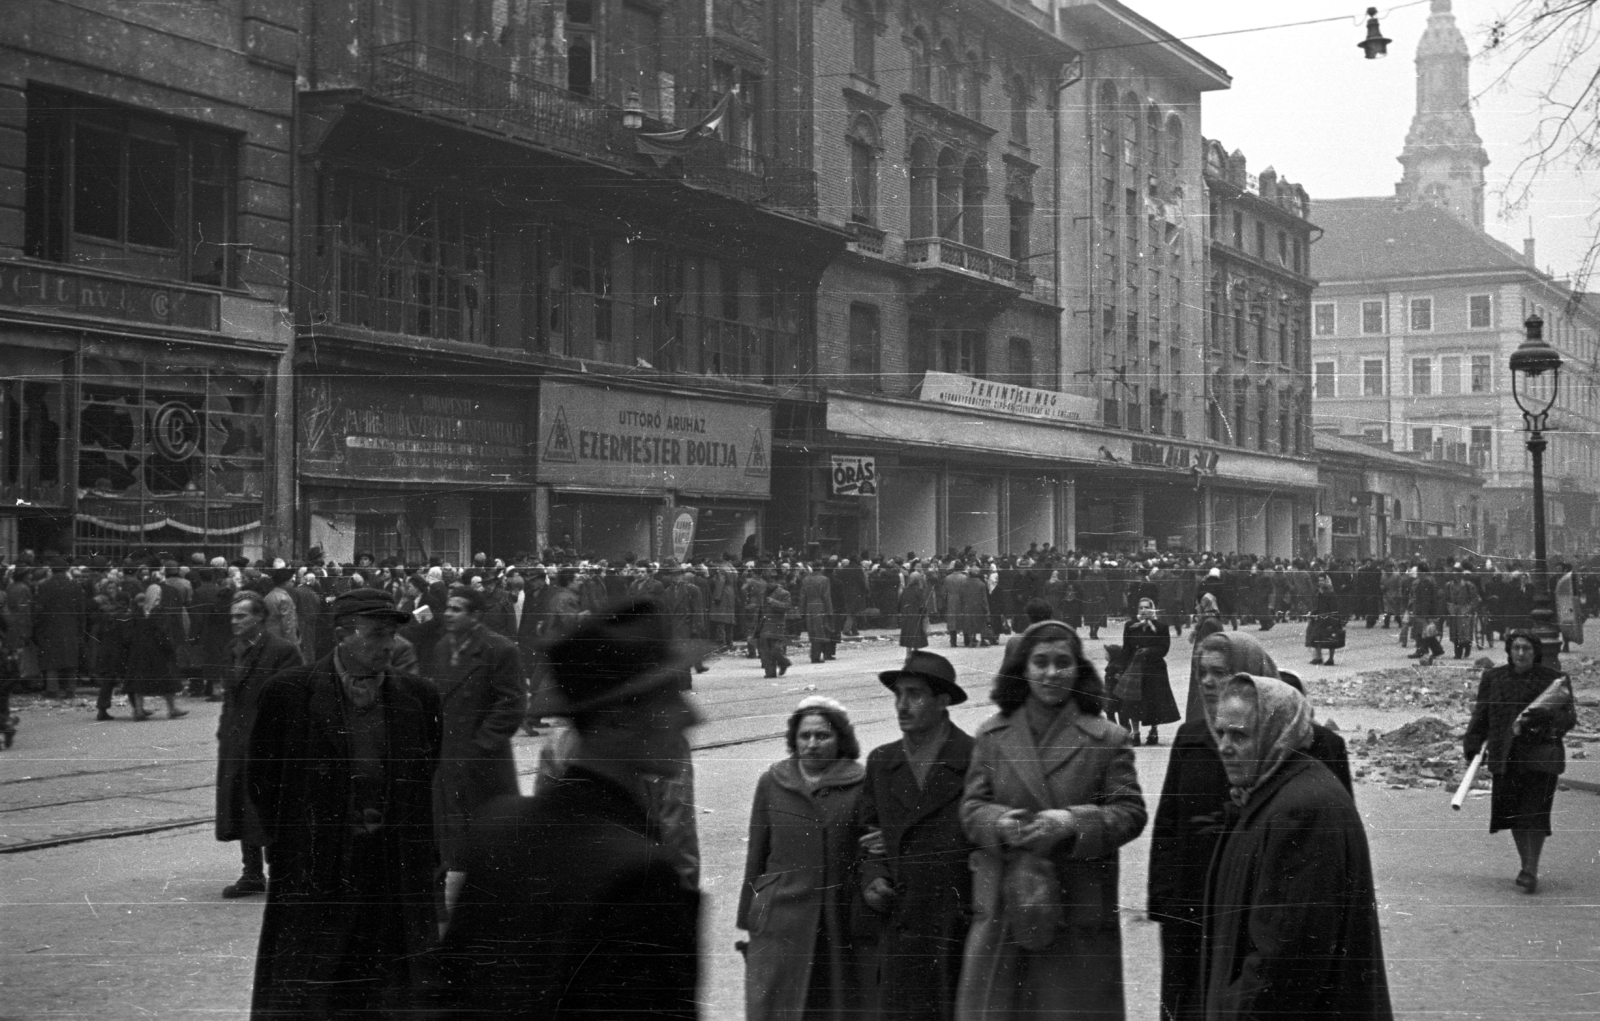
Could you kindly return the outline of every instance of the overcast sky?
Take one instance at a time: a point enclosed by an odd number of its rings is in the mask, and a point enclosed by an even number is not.
[[[1231,90],[1204,96],[1202,133],[1246,154],[1252,174],[1272,165],[1282,176],[1304,185],[1313,199],[1392,194],[1403,170],[1397,161],[1415,109],[1415,52],[1431,11],[1428,1],[1380,8],[1383,33],[1393,40],[1388,58],[1367,62],[1356,45],[1365,35],[1365,3],[1334,0],[1229,0],[1125,0],[1133,9],[1180,38],[1343,15],[1347,21],[1191,40],[1189,44],[1227,69],[1234,79]],[[1516,162],[1530,150],[1537,109],[1532,91],[1548,73],[1548,57],[1518,69],[1510,88],[1489,89],[1503,66],[1481,57],[1485,27],[1497,12],[1511,7],[1511,0],[1453,0],[1454,14],[1474,56],[1471,75],[1476,125],[1488,153],[1486,226],[1493,235],[1521,249],[1531,215],[1539,265],[1561,276],[1575,270],[1594,232],[1586,218],[1595,205],[1593,175],[1588,185],[1570,170],[1542,181],[1525,211],[1501,217],[1502,190]]]

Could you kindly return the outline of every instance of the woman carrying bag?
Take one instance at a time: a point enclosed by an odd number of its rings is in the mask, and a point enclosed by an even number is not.
[[[979,729],[961,810],[962,825],[972,842],[974,917],[967,941],[956,1012],[959,1021],[1124,1017],[1122,954],[1118,906],[1119,848],[1136,838],[1145,826],[1146,811],[1125,731],[1102,718],[1103,687],[1075,632],[1056,620],[1031,625],[1005,656],[991,697],[1000,711]]]
[[[1486,670],[1481,678],[1472,715],[1462,749],[1470,762],[1483,750],[1493,780],[1490,805],[1490,833],[1509,828],[1522,863],[1515,884],[1529,895],[1537,891],[1539,862],[1544,843],[1551,833],[1550,815],[1558,779],[1565,766],[1562,738],[1577,723],[1570,680],[1542,663],[1542,648],[1530,631],[1516,629],[1506,633],[1507,664]]]
[[[1307,625],[1304,646],[1314,650],[1314,658],[1310,661],[1311,665],[1334,665],[1334,653],[1345,646],[1345,617],[1340,598],[1336,592],[1331,578],[1325,573],[1317,577],[1317,593],[1311,618]],[[1325,649],[1327,653],[1326,661],[1322,658]]]

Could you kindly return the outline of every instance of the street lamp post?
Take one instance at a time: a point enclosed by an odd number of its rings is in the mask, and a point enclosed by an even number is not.
[[[1527,448],[1531,456],[1532,468],[1535,559],[1535,589],[1532,615],[1534,632],[1543,647],[1543,663],[1549,667],[1557,667],[1561,640],[1552,598],[1547,558],[1543,470],[1543,455],[1548,446],[1542,432],[1548,427],[1548,415],[1557,398],[1562,360],[1558,352],[1543,339],[1543,321],[1535,311],[1525,322],[1525,340],[1510,357],[1514,399],[1522,413],[1528,434]]]

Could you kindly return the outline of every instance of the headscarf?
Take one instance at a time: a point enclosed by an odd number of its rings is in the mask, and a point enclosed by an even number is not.
[[[1199,610],[1202,615],[1215,615],[1220,616],[1220,608],[1214,594],[1211,592],[1202,593],[1199,603]]]
[[[1258,677],[1277,679],[1279,675],[1275,662],[1260,643],[1253,637],[1243,632],[1218,632],[1203,639],[1201,645],[1212,643],[1215,638],[1228,642],[1228,667],[1231,672],[1248,674]]]
[[[1310,707],[1302,694],[1281,680],[1242,673],[1235,676],[1224,689],[1223,698],[1238,697],[1249,699],[1253,692],[1256,707],[1254,736],[1258,767],[1255,776],[1248,787],[1230,787],[1230,797],[1237,806],[1244,807],[1252,795],[1269,780],[1293,752],[1308,747],[1313,737]]]

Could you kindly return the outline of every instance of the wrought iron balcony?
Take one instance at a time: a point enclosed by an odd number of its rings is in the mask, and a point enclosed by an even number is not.
[[[369,89],[374,96],[536,144],[640,169],[632,134],[622,126],[620,109],[523,74],[516,74],[486,62],[414,41],[381,46],[373,49]],[[815,173],[730,144],[712,135],[687,147],[680,158],[650,169],[733,199],[814,216],[816,208]]]
[[[907,264],[916,267],[952,269],[971,276],[1013,287],[1021,287],[1018,278],[1016,263],[1007,258],[942,238],[907,239],[905,246]]]
[[[605,104],[524,75],[512,73],[488,63],[417,42],[402,42],[373,49],[370,89],[374,95],[404,105],[456,119],[539,144],[591,156],[611,157],[614,143],[622,141],[620,114]]]

